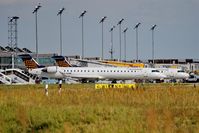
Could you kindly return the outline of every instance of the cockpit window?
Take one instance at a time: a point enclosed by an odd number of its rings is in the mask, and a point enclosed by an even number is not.
[[[152,70],[152,72],[159,72],[159,70]]]
[[[184,72],[186,71],[180,70],[176,71],[179,72]]]

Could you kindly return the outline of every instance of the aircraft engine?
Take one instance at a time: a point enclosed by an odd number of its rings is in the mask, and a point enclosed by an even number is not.
[[[55,66],[51,66],[53,67],[47,67],[41,70],[44,72],[49,73],[56,73],[57,71],[57,67]]]

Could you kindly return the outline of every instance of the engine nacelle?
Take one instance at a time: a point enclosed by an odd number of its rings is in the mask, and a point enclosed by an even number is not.
[[[47,67],[41,70],[44,72],[49,73],[56,73],[57,71],[57,67],[55,66],[51,66],[53,67]]]

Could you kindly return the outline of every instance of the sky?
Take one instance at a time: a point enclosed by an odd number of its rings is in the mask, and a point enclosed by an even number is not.
[[[86,10],[87,12],[84,17],[84,53],[85,57],[101,57],[102,37],[102,33],[100,21],[102,17],[107,16],[107,18],[104,22],[104,58],[110,58],[110,54],[111,40],[110,28],[114,25],[116,26],[113,33],[114,58],[119,58],[119,28],[116,24],[123,18],[124,20],[121,26],[123,31],[126,27],[128,30],[126,33],[127,60],[131,60],[136,59],[136,33],[134,29],[135,25],[139,22],[141,23],[138,30],[139,59],[152,59],[152,33],[150,29],[155,23],[157,26],[154,32],[155,58],[162,59],[173,58],[184,59],[188,58],[199,59],[199,19],[198,15],[199,9],[199,0],[55,0],[0,0],[0,45],[4,47],[8,45],[8,17],[16,16],[20,17],[18,21],[18,47],[23,48],[25,47],[33,51],[36,51],[35,34],[35,16],[32,12],[37,4],[40,3],[42,7],[38,10],[38,41],[39,53],[60,53],[59,17],[57,14],[60,8],[64,7],[65,9],[62,15],[62,23],[63,55],[81,55],[81,48],[82,44],[81,33],[81,20],[79,17],[82,11]],[[122,32],[122,60],[124,57],[124,35]]]

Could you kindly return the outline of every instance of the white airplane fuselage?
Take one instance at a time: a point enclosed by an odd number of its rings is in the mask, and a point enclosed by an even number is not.
[[[166,77],[166,79],[187,79],[189,76],[189,74],[180,69],[172,68],[154,68],[160,71],[160,73],[164,74]]]
[[[60,78],[64,78],[68,77],[80,79],[100,79],[117,80],[121,80],[140,79],[162,79],[166,77],[164,74],[162,74],[155,69],[151,68],[135,68],[115,67],[71,67],[63,67],[51,66],[53,67],[40,68],[29,70],[30,73],[35,74],[36,74],[41,77]],[[46,69],[45,71],[43,70]]]

